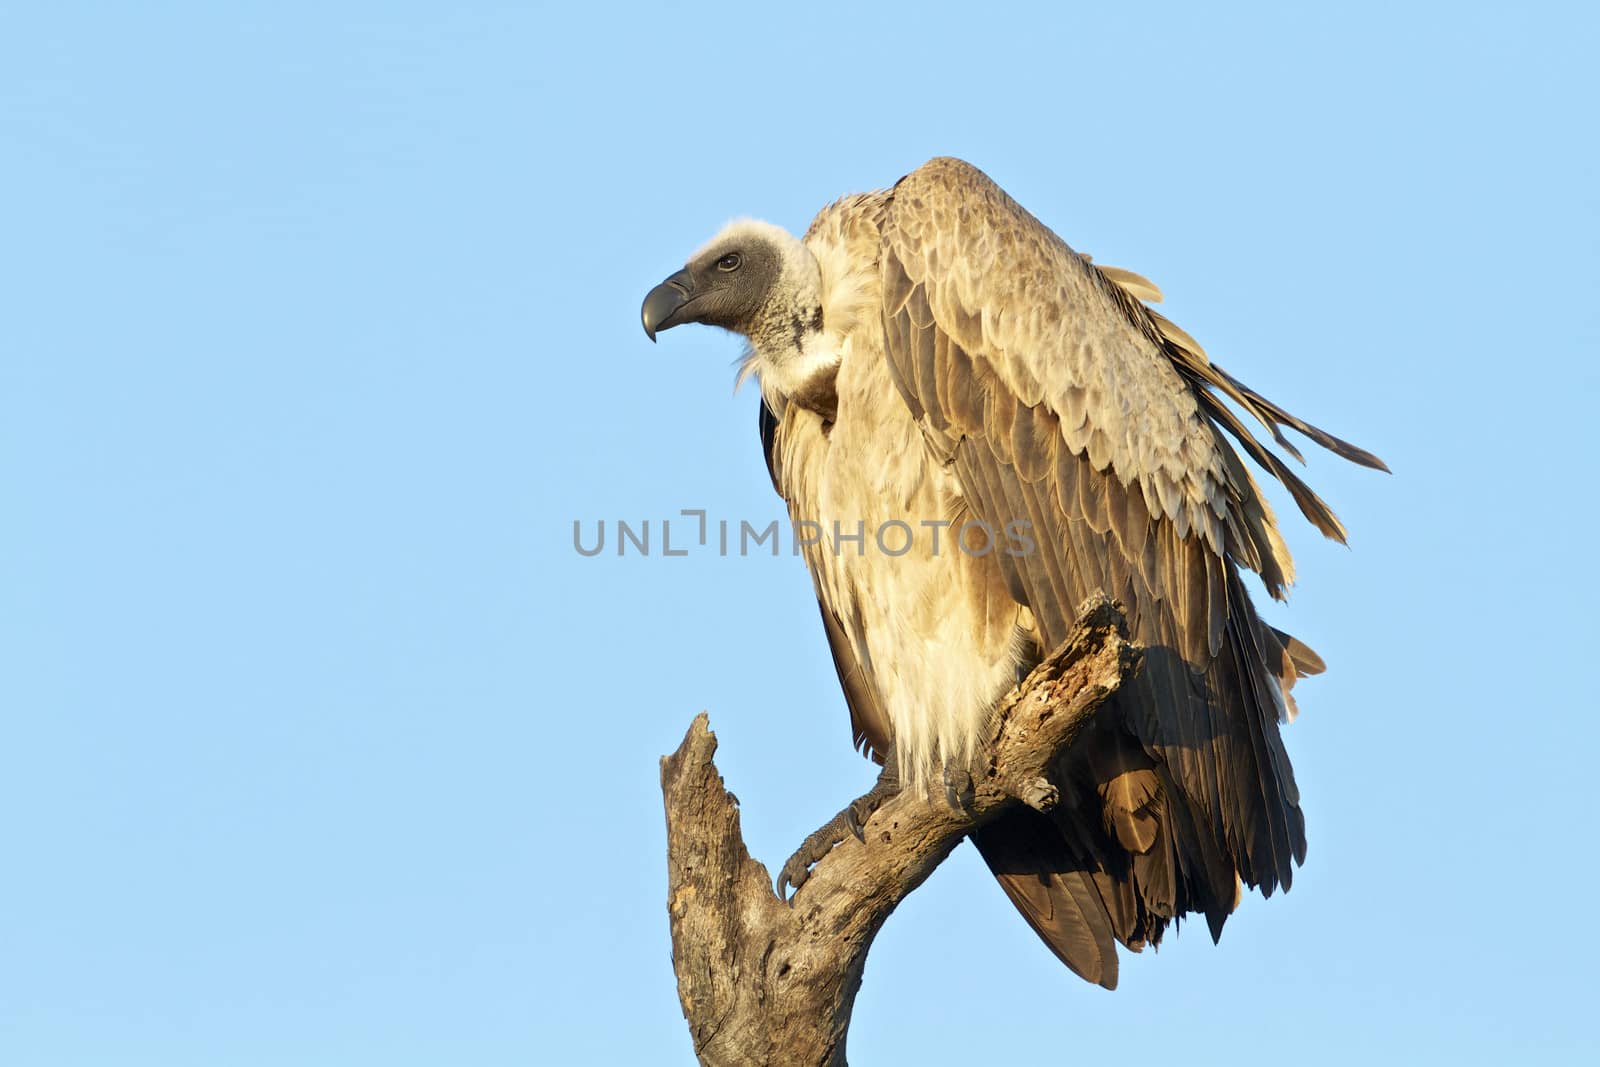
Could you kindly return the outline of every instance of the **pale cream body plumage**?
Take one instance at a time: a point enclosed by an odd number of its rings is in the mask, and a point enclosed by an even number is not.
[[[951,472],[930,454],[908,410],[881,402],[894,396],[880,345],[874,346],[868,330],[840,340],[834,420],[794,403],[763,384],[767,407],[784,412],[777,428],[773,463],[777,485],[802,536],[817,541],[804,549],[821,604],[840,622],[855,658],[870,675],[886,720],[858,723],[858,741],[869,742],[881,754],[886,738],[892,738],[901,781],[923,789],[940,768],[940,757],[963,763],[970,757],[985,717],[1006,687],[1015,683],[1016,667],[1027,652],[1018,630],[1032,632],[1031,615],[1009,596],[993,564],[959,549],[950,521],[961,514],[961,489]]]
[[[1087,596],[1104,592],[1124,602],[1146,664],[1057,768],[1065,802],[1051,818],[1019,810],[973,836],[1014,903],[1062,960],[1088,980],[1115,985],[1115,940],[1137,950],[1185,912],[1204,911],[1214,935],[1236,903],[1239,883],[1285,888],[1304,850],[1303,817],[1277,725],[1293,708],[1288,692],[1298,674],[1321,669],[1312,652],[1255,618],[1237,568],[1254,569],[1275,597],[1292,577],[1292,565],[1270,511],[1222,430],[1289,487],[1302,511],[1329,536],[1344,536],[1336,518],[1213,394],[1218,389],[1266,425],[1282,448],[1281,422],[1354,461],[1381,467],[1377,459],[1294,418],[1215,368],[1193,340],[1139,302],[1160,293],[1136,274],[1092,266],[967,163],[939,158],[884,192],[846,197],[819,213],[802,242],[765,223],[733,223],[646,301],[646,329],[654,335],[651,304],[663,292],[663,324],[697,320],[740,330],[752,343],[746,367],[763,389],[762,434],[775,484],[797,522],[817,523],[825,536],[805,551],[858,741],[879,758],[892,752],[904,781],[925,785],[946,765],[965,765],[998,696],[1059,640]],[[953,532],[970,519],[998,531],[1023,522],[1034,550],[1013,556],[998,544],[981,556],[958,549]],[[741,256],[766,266],[759,293],[715,292],[721,270],[738,277]],[[904,554],[884,553],[874,534],[894,522],[913,532]],[[866,541],[833,543],[834,524]],[[929,525],[947,521],[937,552]]]

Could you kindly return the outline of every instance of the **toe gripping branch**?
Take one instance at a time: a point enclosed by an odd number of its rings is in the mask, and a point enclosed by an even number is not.
[[[807,837],[796,851],[784,864],[775,880],[775,889],[780,899],[793,900],[789,890],[798,890],[810,876],[810,869],[850,835],[865,844],[865,828],[872,815],[885,803],[902,790],[895,768],[896,763],[892,747],[886,754],[885,765],[872,789],[849,803],[829,821]]]

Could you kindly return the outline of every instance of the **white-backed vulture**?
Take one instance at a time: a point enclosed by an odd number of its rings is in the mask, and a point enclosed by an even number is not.
[[[1196,342],[1145,304],[1161,295],[1148,280],[1079,255],[969,163],[940,157],[883,191],[845,197],[820,212],[802,240],[764,222],[733,222],[646,297],[641,314],[648,335],[690,321],[725,327],[749,339],[746,367],[761,383],[761,433],[773,482],[794,518],[829,532],[805,552],[858,744],[886,767],[885,788],[923,787],[968,765],[994,702],[1065,636],[1078,606],[1098,592],[1122,601],[1144,662],[1055,768],[1063,799],[1049,816],[1019,806],[972,838],[1014,904],[1056,954],[1085,980],[1115,986],[1117,942],[1137,951],[1188,912],[1204,913],[1214,938],[1239,899],[1240,885],[1286,890],[1305,851],[1304,817],[1278,725],[1293,713],[1292,684],[1323,665],[1308,648],[1258,619],[1240,575],[1253,570],[1273,597],[1281,597],[1294,569],[1272,512],[1234,445],[1286,486],[1303,514],[1329,538],[1345,538],[1335,514],[1224,404],[1224,397],[1266,427],[1277,446],[1298,458],[1284,425],[1357,464],[1384,469],[1378,458],[1292,416],[1213,365]],[[910,548],[896,525],[892,555],[875,541],[887,523],[910,528]],[[784,876],[797,884],[815,856],[797,855]],[[865,543],[834,540],[866,528]]]

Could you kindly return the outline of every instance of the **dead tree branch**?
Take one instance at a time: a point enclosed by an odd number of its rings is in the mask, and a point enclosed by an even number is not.
[[[865,844],[849,837],[817,863],[789,904],[775,894],[766,868],[751,858],[741,837],[737,800],[725,789],[712,760],[717,744],[704,712],[695,719],[678,751],[661,761],[668,832],[669,912],[678,992],[700,1062],[707,1065],[843,1065],[847,1029],[870,943],[890,912],[933,871],[969,832],[1017,802],[1047,809],[1057,797],[1047,771],[1057,754],[1069,746],[1094,711],[1136,667],[1138,656],[1118,607],[1101,599],[1086,604],[1070,637],[998,707],[986,757],[974,772],[973,793],[965,811],[950,807],[942,794],[928,799],[909,789],[888,800],[867,822]]]

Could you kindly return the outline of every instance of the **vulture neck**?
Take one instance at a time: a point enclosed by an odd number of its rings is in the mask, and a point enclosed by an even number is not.
[[[831,423],[837,411],[836,378],[840,362],[840,340],[825,330],[821,274],[815,256],[797,241],[791,249],[785,249],[783,272],[748,330],[750,349],[741,377],[752,372],[758,376],[764,394],[775,394],[785,401],[816,412]]]

